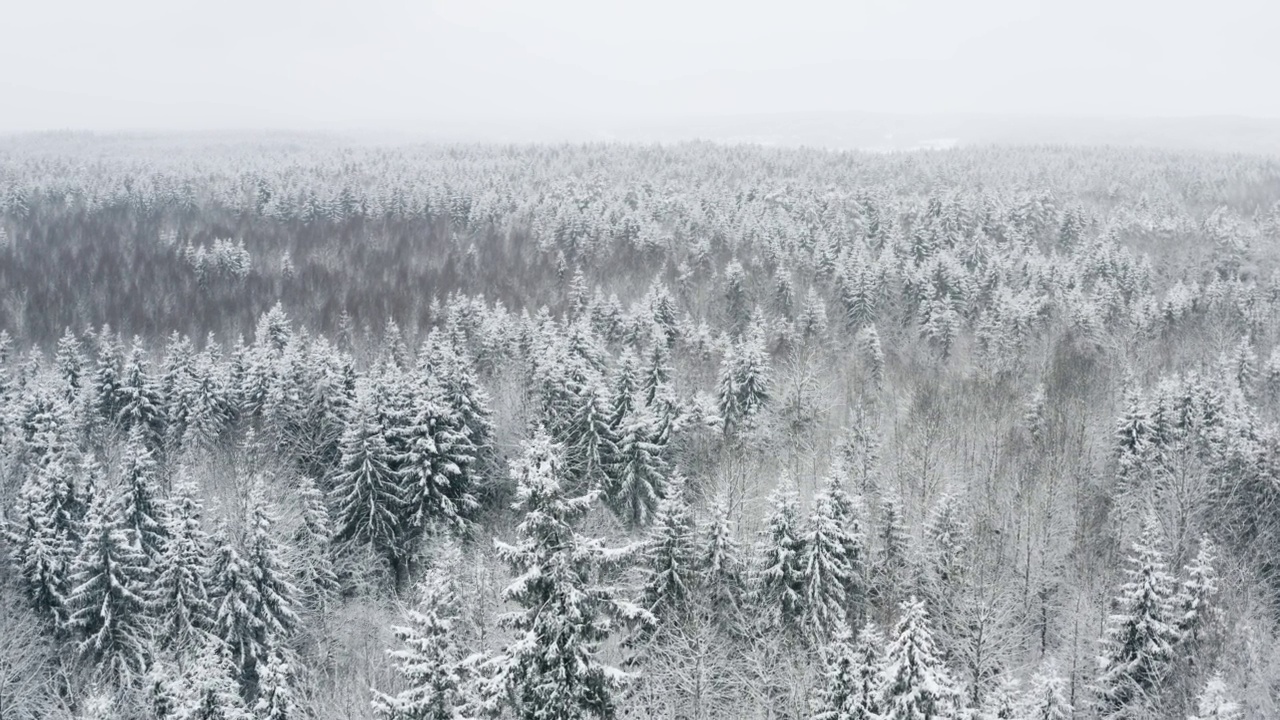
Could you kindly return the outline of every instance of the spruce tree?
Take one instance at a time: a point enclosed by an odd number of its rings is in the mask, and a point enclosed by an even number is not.
[[[522,459],[512,472],[517,482],[517,507],[525,516],[517,530],[521,539],[515,546],[496,542],[499,555],[510,564],[517,578],[505,591],[505,597],[523,608],[501,618],[501,623],[515,632],[517,638],[487,663],[489,673],[487,698],[490,705],[499,704],[503,695],[512,699],[516,716],[524,720],[572,720],[589,716],[612,718],[617,710],[616,695],[629,676],[600,662],[599,647],[613,632],[615,620],[652,622],[652,616],[638,606],[619,600],[615,589],[599,582],[598,573],[635,552],[635,547],[616,551],[579,535],[572,525],[590,510],[595,494],[566,498],[562,489],[562,450],[541,432],[526,444]]]
[[[419,537],[433,522],[461,529],[478,505],[471,493],[467,470],[474,461],[475,451],[444,399],[438,386],[433,382],[426,382],[417,393],[416,408],[409,431],[407,456],[400,459],[399,484],[402,489],[404,506],[402,513],[410,533]]]
[[[133,531],[124,521],[123,498],[104,489],[94,498],[85,521],[84,538],[72,569],[67,604],[71,611],[68,624],[82,638],[79,645],[80,653],[112,682],[127,684],[145,672],[150,654],[153,627],[150,620],[152,574],[148,562]]]
[[[339,584],[335,569],[331,545],[333,537],[330,515],[324,495],[309,477],[304,476],[298,479],[297,490],[302,507],[300,521],[291,540],[297,559],[293,564],[300,602],[311,610],[324,613],[340,591]]]
[[[712,506],[710,519],[701,532],[700,543],[702,550],[698,558],[698,580],[708,604],[715,616],[723,623],[735,620],[741,607],[745,584],[743,559],[732,525],[727,497],[720,497]]]
[[[256,653],[255,661],[261,662],[267,654],[283,650],[289,638],[298,628],[301,622],[295,609],[298,592],[289,579],[289,570],[284,560],[284,547],[275,536],[276,517],[266,498],[267,489],[262,479],[257,478],[251,489],[244,545],[246,566],[252,591],[247,595],[256,645],[265,652]],[[257,669],[256,665],[247,669],[250,678]]]
[[[824,491],[815,498],[814,507],[803,533],[799,560],[802,588],[802,604],[807,635],[820,646],[846,625],[849,588],[856,586],[854,558],[849,557],[849,549],[856,545],[841,521],[835,502],[829,493]]]
[[[769,497],[769,508],[766,525],[757,544],[756,554],[757,596],[765,617],[774,627],[789,630],[796,630],[804,613],[805,586],[802,560],[804,548],[799,519],[799,499],[796,491],[786,488],[787,482],[784,478]]]
[[[672,483],[667,496],[661,502],[645,548],[644,563],[646,576],[643,593],[643,606],[659,620],[679,615],[688,609],[697,579],[696,554],[696,526],[689,508],[684,498],[682,479],[677,478]]]
[[[175,695],[171,717],[175,720],[258,720],[248,711],[240,694],[236,678],[238,671],[227,646],[215,637],[210,637],[198,650],[190,666],[180,679]]]
[[[179,649],[199,646],[213,629],[214,611],[209,599],[205,575],[208,566],[209,540],[201,525],[202,508],[193,484],[182,478],[174,487],[172,512],[168,519],[168,538],[159,564],[154,596],[159,622],[156,635],[161,647]]]
[[[402,513],[405,501],[399,479],[392,468],[393,456],[386,442],[367,393],[361,393],[342,439],[340,464],[333,482],[333,495],[336,508],[336,527],[335,540],[368,544],[376,553],[386,559],[399,579],[404,551],[402,544],[407,528]]]
[[[1149,708],[1160,691],[1171,661],[1178,636],[1173,606],[1174,579],[1167,573],[1163,556],[1156,544],[1154,524],[1144,523],[1143,533],[1133,547],[1128,578],[1115,602],[1116,610],[1109,618],[1103,640],[1104,651],[1100,659],[1102,665],[1097,687],[1100,714],[1106,717],[1121,716],[1128,712],[1139,712]]]
[[[621,428],[616,447],[616,457],[610,481],[606,487],[605,502],[630,528],[649,525],[665,490],[667,469],[661,447],[653,441],[656,431],[653,417],[647,409],[636,409]]]
[[[148,561],[154,568],[164,554],[168,535],[166,503],[157,494],[157,465],[147,445],[146,431],[141,426],[133,426],[123,450],[120,465],[124,503],[122,509],[126,526],[134,535]]]
[[[610,419],[610,411],[604,404],[599,392],[593,385],[588,387],[577,397],[575,409],[565,434],[565,466],[566,478],[574,488],[581,490],[607,486],[616,461],[618,452],[615,428]]]
[[[958,713],[961,695],[937,653],[924,603],[912,597],[900,605],[900,616],[886,650],[880,675],[881,683],[879,698],[881,717],[885,720],[948,720]]]
[[[392,629],[402,646],[387,653],[395,663],[396,672],[405,688],[393,695],[375,691],[373,706],[378,715],[389,720],[461,720],[468,700],[462,664],[463,656],[457,642],[456,623],[460,614],[457,586],[447,574],[439,569],[432,569],[425,574],[420,584],[421,598],[417,608],[406,613],[407,624]]]
[[[300,706],[295,688],[296,679],[291,654],[280,647],[272,651],[267,661],[259,670],[258,695],[253,714],[257,720],[300,720],[311,716]]]
[[[824,650],[825,668],[820,710],[812,720],[879,720],[879,675],[885,640],[874,623],[868,622],[854,639],[845,628],[836,633],[835,640]]]
[[[145,447],[153,451],[161,449],[164,436],[164,412],[163,399],[150,372],[150,365],[140,339],[136,338],[124,365],[120,384],[117,391],[118,414],[114,419],[120,428],[126,432],[138,431]]]
[[[1243,708],[1236,702],[1229,698],[1226,685],[1220,673],[1210,677],[1197,701],[1197,715],[1189,720],[1242,720],[1246,716]]]

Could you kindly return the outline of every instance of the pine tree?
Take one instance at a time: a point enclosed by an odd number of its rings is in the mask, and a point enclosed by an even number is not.
[[[407,625],[393,627],[394,632],[403,647],[387,652],[395,663],[397,674],[402,680],[406,688],[393,696],[376,691],[373,706],[378,715],[389,720],[461,720],[467,700],[462,663],[462,654],[458,646],[455,624],[460,613],[456,583],[444,572],[433,568],[423,578],[419,586],[422,598],[417,609],[406,612]]]
[[[210,547],[208,538],[201,526],[202,508],[193,485],[184,479],[175,484],[173,508],[168,521],[168,538],[160,561],[154,596],[159,619],[156,636],[162,647],[182,649],[198,646],[213,628],[213,608],[209,601],[205,575]]]
[[[69,624],[82,638],[79,647],[81,654],[98,668],[103,677],[126,685],[145,671],[150,653],[151,627],[149,618],[151,575],[147,560],[131,530],[124,521],[123,499],[117,494],[114,498],[105,489],[95,497],[85,521],[84,539],[72,569],[67,604],[71,611]]]
[[[925,531],[927,562],[924,574],[922,591],[931,616],[942,628],[950,628],[957,616],[960,601],[958,597],[966,568],[967,538],[968,530],[962,505],[953,495],[945,494],[931,512]]]
[[[911,597],[900,606],[901,615],[894,629],[894,633],[887,647],[880,676],[881,684],[879,702],[882,720],[942,720],[954,717],[959,708],[960,695],[944,665],[937,655],[924,603]]]
[[[677,477],[671,484],[667,496],[661,502],[646,545],[644,562],[646,574],[642,604],[657,618],[677,616],[688,609],[696,582],[696,526],[683,494],[683,480]]]
[[[1134,544],[1129,576],[1116,600],[1116,612],[1110,616],[1105,633],[1101,672],[1098,682],[1099,710],[1104,717],[1119,717],[1128,712],[1138,712],[1153,700],[1168,669],[1178,637],[1172,605],[1175,581],[1166,571],[1163,555],[1156,546],[1154,525],[1148,521],[1139,540]]]
[[[341,444],[341,459],[338,471],[333,481],[333,494],[336,507],[336,527],[335,540],[366,543],[389,562],[394,572],[399,576],[403,553],[402,541],[406,530],[401,512],[405,502],[398,478],[392,469],[393,457],[371,405],[372,400],[367,393],[362,393],[358,398]]]
[[[837,633],[834,641],[825,651],[826,665],[820,710],[812,720],[879,720],[879,674],[885,640],[874,623],[868,622],[854,640],[846,628]]]
[[[862,360],[870,375],[874,386],[879,387],[883,380],[885,361],[885,357],[878,332],[874,324],[870,324],[860,330],[857,336],[857,343]]]
[[[768,620],[776,627],[796,630],[804,612],[805,587],[802,560],[804,549],[799,518],[799,500],[796,492],[786,487],[787,481],[783,480],[770,496],[766,529],[762,533],[757,546],[757,595]]]
[[[500,556],[511,565],[517,578],[507,589],[504,596],[524,609],[504,616],[500,622],[515,631],[517,638],[488,663],[488,705],[498,704],[503,694],[513,698],[515,715],[523,720],[572,720],[588,716],[613,717],[616,710],[615,695],[629,676],[599,661],[599,646],[613,633],[614,619],[653,622],[652,616],[637,606],[619,600],[614,589],[596,581],[595,574],[633,553],[635,549],[613,550],[580,536],[572,525],[592,507],[594,494],[566,499],[561,488],[561,449],[542,432],[526,444],[522,460],[512,472],[517,482],[517,507],[525,516],[518,529],[521,541],[515,545],[496,543]]]
[[[209,588],[214,606],[214,634],[226,648],[220,651],[231,665],[233,676],[241,684],[240,693],[246,694],[246,686],[251,686],[256,679],[251,673],[258,663],[266,657],[267,650],[261,646],[260,638],[261,622],[254,614],[260,603],[251,569],[223,528],[219,528],[211,540],[216,553],[209,579]]]

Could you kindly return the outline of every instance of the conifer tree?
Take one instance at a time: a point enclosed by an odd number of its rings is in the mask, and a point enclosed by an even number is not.
[[[888,608],[900,595],[910,563],[911,543],[900,503],[896,497],[886,494],[880,501],[880,521],[877,535],[879,550],[874,572],[875,582],[872,583],[872,589],[879,598],[881,607]]]
[[[293,664],[290,660],[290,654],[281,648],[275,648],[259,671],[258,695],[253,714],[258,720],[290,720],[306,718],[310,715],[300,706],[294,686],[296,681]]]
[[[885,640],[874,623],[868,622],[854,639],[845,628],[836,634],[835,639],[825,650],[826,664],[820,711],[814,716],[814,720],[880,720],[879,707],[880,668]]]
[[[1033,676],[1027,692],[1023,699],[1022,716],[1027,720],[1069,720],[1074,717],[1072,707],[1067,698],[1065,681],[1059,675],[1042,671]]]
[[[598,391],[593,385],[587,387],[577,398],[576,407],[565,434],[565,466],[566,478],[576,489],[587,489],[607,486],[617,460],[617,440],[609,409],[605,407]]]
[[[645,563],[646,577],[643,594],[643,606],[658,619],[679,615],[687,609],[697,580],[696,553],[696,526],[683,494],[683,479],[675,478],[659,508],[645,548]]]
[[[1153,523],[1147,522],[1139,539],[1134,545],[1128,578],[1116,600],[1116,610],[1109,618],[1103,640],[1105,653],[1099,658],[1102,665],[1097,687],[1100,713],[1105,717],[1123,716],[1127,712],[1139,712],[1150,707],[1168,670],[1178,636],[1173,612],[1174,579],[1167,573],[1163,556],[1157,547]]]
[[[213,608],[209,601],[205,576],[210,548],[209,540],[201,525],[202,508],[193,484],[181,478],[174,486],[172,512],[168,519],[168,538],[160,561],[155,588],[155,606],[158,613],[157,639],[162,647],[182,649],[199,646],[214,626]]]
[[[846,625],[846,609],[849,603],[848,590],[856,585],[854,564],[856,560],[848,555],[850,548],[856,544],[842,523],[833,498],[825,491],[819,493],[814,502],[814,509],[803,532],[799,562],[802,586],[802,604],[807,635],[820,646]]]
[[[804,549],[799,517],[799,499],[795,491],[787,488],[787,481],[783,480],[768,498],[769,509],[765,527],[757,546],[757,596],[766,617],[775,627],[796,630],[804,612],[805,587],[802,560]]]
[[[265,659],[267,650],[260,643],[262,624],[254,612],[261,605],[251,569],[227,533],[225,527],[220,527],[211,540],[216,554],[209,577],[209,588],[214,606],[214,635],[225,646],[225,650],[217,650],[231,664],[233,676],[240,685],[240,694],[247,694],[256,678],[252,674],[260,660]]]
[[[405,687],[395,695],[375,692],[373,706],[378,715],[389,720],[461,720],[468,701],[462,664],[463,656],[457,642],[456,623],[460,613],[456,583],[441,569],[432,569],[425,574],[420,584],[421,600],[417,608],[406,613],[407,624],[392,628],[402,647],[388,652]]]
[[[1216,547],[1208,537],[1204,535],[1201,539],[1199,551],[1187,567],[1187,579],[1182,582],[1181,587],[1174,599],[1174,623],[1183,651],[1193,654],[1198,650],[1205,630],[1214,621],[1215,613],[1213,602],[1218,590],[1216,570],[1214,566],[1216,559]]]
[[[245,541],[245,563],[249,572],[252,591],[248,596],[251,600],[249,607],[253,617],[256,639],[260,647],[273,651],[280,649],[301,623],[295,608],[298,591],[288,578],[290,574],[284,559],[284,548],[274,535],[274,528],[278,521],[265,495],[267,489],[262,479],[257,478],[251,489]]]
[[[191,665],[180,679],[173,703],[173,710],[171,716],[175,720],[257,720],[246,708],[236,681],[237,668],[230,655],[229,648],[215,637],[210,637],[198,650]]]
[[[717,398],[725,432],[729,433],[756,415],[770,401],[770,367],[767,353],[765,349],[763,333],[758,329],[747,340],[728,349],[721,365],[717,389]]]
[[[150,372],[150,366],[140,338],[136,338],[124,365],[120,384],[117,391],[118,415],[114,418],[121,429],[127,432],[139,431],[145,447],[150,450],[160,450],[164,434],[164,414],[163,399]]]
[[[703,529],[699,543],[702,550],[698,558],[698,581],[715,616],[723,622],[735,619],[740,608],[745,587],[744,569],[742,555],[731,523],[728,499],[721,496],[712,506],[710,520]]]
[[[1229,699],[1226,685],[1220,673],[1210,677],[1197,701],[1198,714],[1190,720],[1243,720],[1245,713],[1243,708],[1237,703]]]
[[[431,381],[421,387],[416,400],[416,408],[409,431],[407,456],[400,459],[399,484],[402,489],[404,506],[403,514],[409,531],[415,536],[420,535],[435,521],[461,530],[477,506],[469,487],[470,477],[466,470],[473,463],[475,452],[465,434],[460,431],[457,418],[453,417],[437,385]]]
[[[123,492],[123,519],[128,529],[132,532],[152,568],[157,565],[164,554],[168,535],[166,503],[157,494],[157,467],[147,443],[146,431],[136,424],[129,432],[129,436],[122,453],[120,470]]]
[[[292,545],[297,554],[297,561],[293,563],[301,603],[312,610],[324,613],[339,591],[339,583],[335,570],[331,545],[333,537],[331,521],[325,497],[309,477],[304,476],[298,479],[297,490],[302,507],[300,522],[292,538]]]
[[[401,513],[405,502],[398,478],[392,468],[393,458],[371,405],[372,401],[367,392],[359,396],[341,443],[341,459],[338,471],[333,481],[333,494],[336,507],[336,529],[334,540],[365,543],[390,563],[393,571],[399,576],[403,554],[402,542],[406,529]]]
[[[662,455],[662,448],[653,441],[656,431],[652,414],[646,409],[636,409],[621,428],[616,446],[616,457],[612,470],[612,476],[606,488],[606,504],[631,527],[649,525],[665,490],[667,467]]]
[[[858,332],[857,339],[859,351],[864,364],[870,374],[874,386],[879,387],[883,380],[885,361],[885,357],[878,332],[874,324],[869,324]]]
[[[122,498],[103,489],[94,500],[85,519],[84,538],[72,569],[67,604],[71,611],[68,623],[82,639],[78,647],[82,655],[96,666],[103,677],[125,685],[145,671],[150,653],[152,629],[149,616],[152,575],[147,560],[130,528],[125,524]]]
[[[960,694],[935,648],[925,604],[912,597],[902,603],[900,610],[901,614],[886,650],[880,676],[881,682],[879,704],[882,720],[946,720],[954,717],[959,708]]]
[[[561,486],[562,450],[541,432],[526,444],[522,460],[512,472],[517,482],[517,507],[525,516],[518,529],[521,540],[516,546],[497,542],[498,553],[510,564],[517,578],[507,589],[504,595],[523,609],[504,616],[500,622],[516,632],[516,639],[488,662],[487,705],[497,705],[503,695],[512,698],[515,715],[523,720],[572,720],[588,716],[613,717],[617,709],[615,696],[629,676],[599,661],[599,646],[613,633],[615,620],[653,622],[652,616],[637,606],[618,599],[616,590],[597,581],[597,573],[634,552],[635,548],[614,550],[579,535],[572,525],[592,507],[594,494],[566,499]]]

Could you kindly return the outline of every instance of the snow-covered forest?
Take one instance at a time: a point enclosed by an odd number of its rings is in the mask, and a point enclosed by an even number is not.
[[[1280,160],[1114,148],[1024,147],[874,154],[716,145],[387,146],[302,136],[172,138],[53,133],[0,139],[0,717],[130,719],[790,718],[808,720],[1247,718],[1280,717]]]

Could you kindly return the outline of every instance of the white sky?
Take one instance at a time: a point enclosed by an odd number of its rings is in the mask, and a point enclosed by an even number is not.
[[[617,118],[809,111],[1087,115],[1244,115],[1279,118],[1280,4],[1264,0],[843,0],[724,0],[216,0],[0,0],[0,130],[73,129],[369,128],[408,129],[430,122],[482,119],[497,121],[597,117]]]

